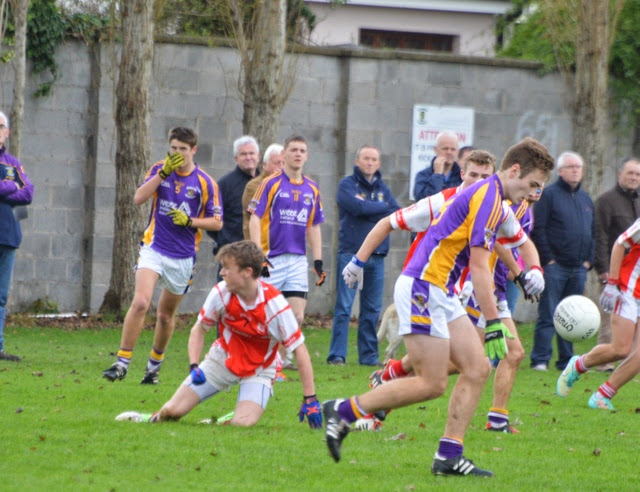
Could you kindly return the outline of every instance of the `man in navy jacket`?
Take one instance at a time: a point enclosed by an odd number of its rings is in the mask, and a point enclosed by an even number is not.
[[[554,311],[559,302],[570,295],[583,295],[587,273],[593,264],[595,256],[595,242],[594,205],[590,196],[580,188],[584,169],[584,162],[581,156],[572,152],[564,152],[557,159],[558,180],[545,190],[540,200],[534,207],[534,224],[531,237],[537,247],[544,270],[545,288],[540,301],[537,321],[534,334],[534,344],[531,354],[531,367],[536,370],[546,371],[552,354],[552,342],[555,331],[553,320]],[[557,369],[563,370],[573,355],[573,344],[556,335],[558,351]]]
[[[374,147],[366,145],[357,150],[353,174],[342,179],[339,184],[337,194],[337,202],[339,210],[339,240],[336,272],[341,272],[358,250],[369,232],[381,218],[385,217],[400,208],[379,172],[380,163],[380,152]],[[358,324],[358,352],[360,364],[371,366],[379,364],[376,331],[377,322],[381,310],[384,281],[384,259],[389,249],[389,237],[374,252],[364,266],[364,278],[360,293],[360,314]],[[356,291],[347,286],[340,275],[337,275],[337,290],[330,350],[327,360],[329,364],[341,365],[345,363],[347,354],[348,325]]]
[[[458,152],[459,144],[458,136],[454,132],[446,130],[440,133],[436,138],[436,143],[434,149],[436,154],[432,160],[430,166],[417,173],[415,180],[413,194],[416,201],[431,195],[438,193],[444,189],[456,187],[462,184],[461,169],[459,164],[455,160]]]

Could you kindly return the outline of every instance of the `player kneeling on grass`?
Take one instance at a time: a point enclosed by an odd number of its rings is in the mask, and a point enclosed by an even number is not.
[[[230,425],[253,426],[259,421],[272,393],[273,382],[276,375],[276,355],[280,343],[293,352],[297,360],[304,398],[299,414],[300,422],[306,417],[311,428],[322,428],[321,409],[315,394],[313,371],[310,357],[304,342],[304,337],[289,305],[278,290],[259,278],[264,259],[262,251],[251,241],[242,241],[225,245],[215,259],[222,265],[221,274],[223,280],[212,289],[191,331],[188,343],[190,374],[167,403],[157,412],[151,415],[126,412],[117,416],[117,420],[151,421],[178,420],[189,412],[198,404],[235,384],[239,384],[238,399]],[[220,322],[220,337],[215,341],[202,362],[198,365],[207,332]]]

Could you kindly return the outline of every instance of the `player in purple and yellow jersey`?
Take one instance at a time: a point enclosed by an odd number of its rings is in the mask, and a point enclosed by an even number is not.
[[[307,236],[314,261],[314,270],[318,277],[317,286],[323,285],[326,275],[323,270],[321,234],[320,225],[324,220],[321,200],[317,183],[302,174],[303,167],[308,158],[307,145],[303,137],[291,136],[285,142],[283,153],[284,163],[282,171],[265,179],[258,189],[248,208],[251,215],[249,226],[251,239],[261,248],[271,264],[268,275],[268,282],[281,291],[290,304],[299,324],[303,322],[308,290],[308,266],[306,254],[306,240]]]
[[[171,130],[169,134],[170,151],[166,159],[155,164],[147,173],[143,183],[135,193],[134,200],[137,205],[142,205],[152,198],[152,205],[148,225],[143,235],[136,269],[134,298],[125,318],[117,361],[108,369],[103,372],[103,377],[111,381],[122,380],[126,376],[133,350],[144,324],[144,318],[149,308],[155,285],[159,284],[162,288],[157,308],[157,317],[153,345],[141,384],[157,384],[159,371],[175,325],[175,313],[191,282],[197,249],[202,235],[200,229],[211,230],[221,230],[223,214],[217,184],[192,160],[197,150],[197,135],[190,128],[178,127]]]
[[[528,138],[510,148],[505,155],[498,173],[469,187],[447,202],[413,252],[395,286],[394,298],[399,318],[399,328],[416,375],[383,384],[360,396],[325,402],[323,408],[327,423],[326,438],[329,450],[335,461],[340,459],[342,442],[350,430],[350,424],[364,415],[385,409],[396,408],[436,398],[445,392],[447,384],[449,359],[459,369],[460,375],[451,394],[446,427],[432,466],[433,474],[491,476],[492,472],[480,469],[463,456],[463,438],[476,408],[485,383],[490,373],[490,364],[484,353],[504,357],[507,351],[505,338],[513,336],[500,321],[493,293],[493,280],[488,261],[499,234],[515,247],[528,239],[504,200],[519,203],[532,192],[542,187],[553,168],[554,160],[539,142]],[[454,286],[463,268],[468,264],[476,296],[487,323],[484,351],[474,328],[454,292]]]

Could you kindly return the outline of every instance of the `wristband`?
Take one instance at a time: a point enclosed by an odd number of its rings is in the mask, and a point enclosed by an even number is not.
[[[165,173],[161,168],[159,172],[158,173],[158,174],[163,180],[167,178],[169,175]]]
[[[358,259],[356,255],[354,255],[351,260],[352,263],[361,268],[363,268],[365,264],[365,263]]]
[[[615,279],[609,278],[607,282],[605,282],[609,285],[612,285],[619,286],[619,279]]]
[[[314,269],[319,272],[322,272],[323,270],[323,260],[319,259],[315,260],[314,261]]]
[[[493,319],[486,321],[486,327],[488,327],[495,324],[500,323],[500,319],[498,318],[494,319]]]
[[[192,363],[191,365],[190,363],[190,370],[192,370],[197,368],[200,366],[196,363]]]
[[[306,403],[310,403],[306,400],[311,399],[316,399],[313,401],[317,401],[317,397],[316,394],[312,394],[314,395],[307,396],[303,396],[303,402]]]
[[[540,266],[535,265],[530,267],[530,270],[539,270],[540,272],[544,274],[544,272],[541,266]]]

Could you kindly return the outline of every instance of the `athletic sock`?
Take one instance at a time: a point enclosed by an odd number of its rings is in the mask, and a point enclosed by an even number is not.
[[[384,371],[382,375],[382,381],[388,381],[390,380],[404,377],[408,375],[408,372],[406,372],[402,364],[402,360],[397,360],[387,366]]]
[[[164,352],[158,352],[154,346],[150,352],[150,353],[150,354],[146,368],[147,372],[156,372],[159,370],[164,358]]]
[[[349,423],[352,423],[361,418],[367,414],[359,405],[356,397],[354,396],[344,401],[339,405],[338,409],[338,413],[341,419]]]
[[[117,359],[116,364],[122,368],[127,369],[131,361],[133,350],[122,348],[120,348],[117,354]]]
[[[463,455],[463,442],[457,439],[452,438],[442,437],[439,442],[439,447],[435,457],[438,459],[449,459],[457,457]]]
[[[585,373],[588,369],[584,362],[585,355],[581,355],[577,360],[575,364],[575,367],[578,373],[581,374]]]
[[[617,394],[617,390],[608,382],[610,381],[607,381],[599,387],[598,391],[602,396],[606,398],[611,399]]]
[[[488,422],[491,427],[495,429],[502,429],[509,426],[509,414],[508,410],[495,407],[491,407],[488,413]]]

